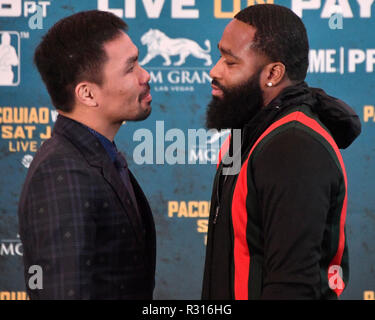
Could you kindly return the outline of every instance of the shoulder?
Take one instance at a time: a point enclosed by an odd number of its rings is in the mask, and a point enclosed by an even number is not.
[[[276,153],[282,155],[290,155],[299,156],[302,151],[306,154],[318,153],[327,156],[331,154],[330,150],[334,148],[325,138],[315,131],[298,122],[294,122],[272,131],[270,134],[261,139],[254,150],[254,159],[266,153]]]
[[[328,129],[323,125],[315,114],[307,106],[303,106],[294,109],[287,114],[282,116],[269,126],[258,141],[256,147],[253,151],[253,158],[255,158],[260,154],[272,148],[273,150],[282,152],[297,156],[300,155],[298,153],[303,151],[305,154],[318,153],[323,156],[331,158],[340,168],[340,161],[341,155],[338,147]]]
[[[328,141],[324,139],[321,135],[299,123],[294,123],[280,131],[274,133],[274,135],[263,140],[259,145],[252,159],[251,166],[256,180],[263,181],[266,179],[273,181],[279,184],[287,184],[296,179],[303,181],[307,180],[320,182],[337,183],[342,180],[342,169],[335,151]]]
[[[68,173],[80,172],[82,173],[87,171],[90,167],[85,159],[77,148],[65,138],[59,135],[55,135],[50,139],[44,142],[35,155],[28,172],[28,176],[32,177],[35,179],[42,178],[46,176],[54,175],[65,172]]]

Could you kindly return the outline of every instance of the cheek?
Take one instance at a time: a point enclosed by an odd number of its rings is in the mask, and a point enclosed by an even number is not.
[[[132,77],[126,80],[123,84],[123,91],[129,96],[134,97],[138,97],[142,90],[139,80],[137,76],[133,75]]]
[[[115,84],[114,82],[111,91],[111,95],[112,93],[113,97],[117,97],[130,102],[136,99],[138,95],[139,91],[136,81],[129,81],[129,79],[125,79],[127,80],[118,80]]]
[[[244,67],[237,66],[237,67],[228,68],[226,80],[227,84],[227,86],[232,87],[236,86],[243,83],[248,80],[251,76],[252,75],[250,71]]]

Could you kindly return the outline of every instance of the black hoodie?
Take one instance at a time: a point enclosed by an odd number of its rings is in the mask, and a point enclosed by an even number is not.
[[[224,164],[220,163],[215,177],[211,202],[202,299],[331,299],[339,296],[347,284],[349,276],[347,248],[345,229],[347,187],[346,174],[338,148],[347,148],[361,132],[361,125],[358,117],[353,110],[342,101],[327,95],[323,90],[310,88],[303,82],[285,89],[274,100],[245,125],[242,131],[241,158],[241,172],[236,175],[222,175]],[[296,111],[303,115],[319,129],[314,130],[298,121],[292,121],[281,126],[263,138],[268,129]],[[234,141],[230,142],[229,155],[239,151],[231,149]],[[327,133],[325,137],[316,130]]]

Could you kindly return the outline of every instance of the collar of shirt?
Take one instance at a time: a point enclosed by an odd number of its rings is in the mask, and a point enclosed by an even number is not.
[[[98,132],[93,129],[86,126],[85,126],[94,136],[98,138],[104,148],[109,156],[112,162],[114,162],[118,151],[116,146],[114,142],[112,142],[107,138]]]

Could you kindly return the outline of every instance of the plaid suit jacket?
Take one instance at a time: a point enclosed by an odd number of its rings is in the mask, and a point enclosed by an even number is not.
[[[19,203],[19,231],[24,251],[25,278],[28,295],[32,299],[151,299],[154,287],[156,247],[154,222],[148,202],[131,172],[130,174],[141,217],[137,215],[129,194],[125,187],[117,170],[99,141],[80,123],[60,115],[55,124],[52,137],[43,144],[36,154],[28,172]],[[28,273],[31,265],[39,265],[43,272],[42,289],[30,289],[29,282],[34,273]]]

